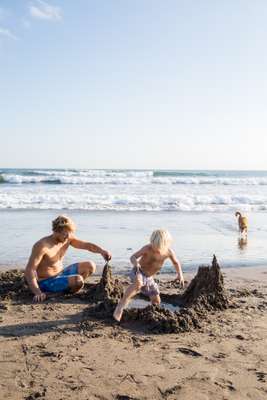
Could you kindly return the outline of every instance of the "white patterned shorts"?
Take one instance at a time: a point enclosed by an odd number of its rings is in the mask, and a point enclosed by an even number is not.
[[[135,266],[131,271],[129,275],[130,278],[133,283],[136,281],[137,276],[141,276],[142,284],[141,293],[149,297],[151,297],[156,296],[160,294],[159,288],[153,277],[148,277],[144,274],[142,270],[140,268],[137,272],[137,270]]]

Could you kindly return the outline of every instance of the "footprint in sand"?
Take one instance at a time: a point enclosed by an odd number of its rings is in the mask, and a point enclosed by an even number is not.
[[[226,358],[226,354],[221,352],[218,353],[213,355],[214,358],[218,359],[222,359]]]
[[[31,394],[24,399],[27,400],[31,400],[40,399],[40,400],[45,398],[47,389],[45,388],[40,392],[38,391]]]
[[[194,350],[188,348],[180,347],[176,350],[186,355],[189,355],[195,357],[201,357],[204,356],[200,353]]]
[[[261,382],[266,382],[266,379],[267,373],[258,371],[256,371],[257,380]]]
[[[222,388],[222,389],[227,388],[231,391],[236,391],[236,389],[232,382],[228,380],[222,379],[220,379],[216,381],[215,380],[214,384]]]

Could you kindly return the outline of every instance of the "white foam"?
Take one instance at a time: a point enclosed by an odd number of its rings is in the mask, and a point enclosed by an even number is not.
[[[208,211],[213,212],[217,211],[242,210],[267,210],[267,194],[263,196],[250,194],[250,195],[241,194],[237,195],[224,194],[220,195],[212,194],[208,195],[194,194],[180,194],[142,193],[136,194],[129,190],[119,194],[115,191],[109,191],[108,187],[104,191],[95,190],[83,190],[79,186],[76,190],[69,190],[67,186],[62,190],[48,187],[48,189],[32,187],[25,191],[24,187],[16,187],[15,190],[11,190],[4,192],[0,192],[0,208],[29,209],[79,209],[83,210],[148,211]]]
[[[59,209],[104,210],[157,211],[179,211],[183,212],[198,211],[230,211],[237,209],[247,211],[252,210],[259,211],[267,209],[267,176],[263,174],[254,174],[250,173],[245,176],[241,172],[240,176],[217,176],[216,174],[180,176],[174,174],[158,175],[154,176],[153,171],[145,171],[125,170],[121,171],[111,170],[37,170],[32,171],[28,170],[11,170],[1,171],[0,198],[0,208],[33,209]]]
[[[210,185],[243,186],[267,186],[267,177],[248,177],[244,178],[220,177],[187,177],[161,176],[153,177],[153,171],[123,171],[123,172],[95,170],[67,171],[49,171],[35,170],[33,175],[29,175],[6,173],[0,174],[6,183],[15,184],[46,184],[44,183],[83,185],[99,185],[103,184],[116,185],[150,185],[154,184],[159,185]]]

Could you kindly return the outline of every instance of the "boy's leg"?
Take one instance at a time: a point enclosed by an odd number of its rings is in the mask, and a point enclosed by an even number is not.
[[[95,273],[96,269],[96,266],[94,262],[93,261],[89,261],[87,262],[82,262],[78,263],[78,274],[82,276],[84,280],[90,276],[91,274]]]
[[[68,290],[69,288],[71,292],[74,293],[78,292],[83,286],[84,284],[84,280],[82,276],[80,275],[72,275],[74,276],[70,276],[66,279],[68,279]]]
[[[123,310],[127,305],[132,297],[133,297],[138,293],[139,293],[142,287],[142,279],[140,279],[137,274],[137,276],[135,282],[128,287],[125,292],[122,298],[119,302],[113,314],[114,319],[118,321],[119,322],[120,321],[122,316]]]
[[[39,281],[39,286],[41,290],[45,293],[66,293],[70,291],[70,292],[74,293],[81,289],[83,287],[84,281],[82,276],[77,274],[73,275],[70,275],[66,276],[62,275],[52,278],[47,279],[45,280]]]
[[[150,296],[150,300],[153,305],[160,305],[161,301],[160,295],[156,294],[158,295]]]
[[[87,278],[96,271],[96,266],[94,262],[92,261],[89,261],[85,262],[81,262],[73,264],[65,268],[64,269],[61,274],[62,275],[66,276],[75,275],[81,275],[84,280]]]
[[[159,305],[161,302],[160,293],[158,284],[153,280],[155,279],[150,279],[149,283],[148,281],[148,286],[144,289],[146,289],[144,293],[146,295],[150,298],[151,303],[154,305]]]
[[[87,262],[82,262],[73,264],[65,268],[58,279],[62,281],[62,291],[66,291],[70,290],[73,294],[77,292],[84,286],[84,282],[86,278],[88,278],[91,274],[95,272],[96,267],[93,261],[89,261]]]

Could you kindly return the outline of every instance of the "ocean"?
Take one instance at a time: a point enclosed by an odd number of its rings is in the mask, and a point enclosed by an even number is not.
[[[173,246],[185,270],[195,270],[198,265],[210,262],[213,254],[217,255],[223,267],[266,265],[265,247],[267,228],[267,171],[212,171],[134,170],[38,169],[0,169],[0,221],[1,225],[0,238],[1,247],[0,258],[0,266],[4,267],[25,266],[33,243],[50,232],[52,219],[60,213],[68,215],[74,219],[78,227],[77,234],[80,238],[99,244],[112,251],[114,268],[118,271],[126,271],[129,267],[129,255],[147,242],[152,230],[161,227],[169,228],[174,240]],[[234,214],[236,210],[243,212],[249,217],[249,232],[247,245],[239,242],[237,224]],[[66,264],[88,258],[84,252],[71,249],[66,258]],[[98,263],[100,273],[103,262],[100,257],[94,254],[89,256]],[[171,272],[171,266],[167,262],[164,272]]]
[[[267,211],[267,171],[175,171],[153,170],[105,170],[19,169],[0,169],[0,209],[52,209],[104,211],[178,211],[182,212],[195,211],[224,212],[239,209],[243,211]]]

